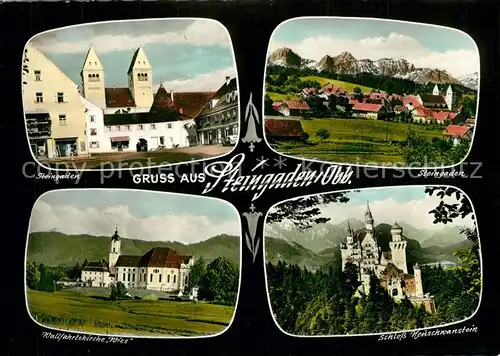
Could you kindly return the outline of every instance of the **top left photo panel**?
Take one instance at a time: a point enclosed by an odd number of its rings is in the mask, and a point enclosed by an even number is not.
[[[109,170],[164,166],[179,163],[186,163],[226,155],[235,147],[239,136],[239,104],[237,70],[230,34],[222,24],[215,20],[192,18],[173,18],[91,23],[55,29],[37,34],[26,43],[22,59],[22,93],[27,136],[33,158],[45,168],[72,170]]]

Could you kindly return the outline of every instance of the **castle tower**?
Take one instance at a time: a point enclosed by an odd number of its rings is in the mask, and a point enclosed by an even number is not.
[[[100,60],[94,48],[91,46],[88,51],[80,74],[82,82],[83,96],[88,100],[99,107],[104,109],[106,107],[105,86],[104,69]]]
[[[349,221],[348,220],[347,237],[347,244],[352,245],[353,243],[353,235],[354,233],[351,226]]]
[[[439,96],[440,94],[440,92],[437,84],[435,84],[435,86],[433,90],[432,95]]]
[[[422,298],[423,297],[424,297],[422,280],[421,275],[421,271],[418,263],[417,262],[414,266],[415,289],[416,293],[416,297]]]
[[[447,105],[448,110],[454,110],[456,106],[456,96],[451,86],[450,84],[446,92],[445,101]]]
[[[395,223],[391,228],[392,241],[389,242],[389,246],[391,250],[392,258],[392,262],[397,268],[401,270],[405,273],[408,273],[406,258],[406,253],[407,241],[403,238],[402,234],[403,230],[401,226]]]
[[[365,229],[368,231],[373,232],[374,228],[373,223],[374,225],[374,221],[373,219],[372,214],[369,207],[369,203],[367,201],[367,205],[365,213]]]
[[[111,239],[111,243],[109,257],[109,265],[110,273],[114,274],[115,272],[115,266],[118,259],[121,253],[121,240],[118,234],[118,232],[117,227],[115,231],[115,232]]]
[[[141,47],[135,51],[127,73],[129,89],[135,102],[137,108],[141,108],[149,110],[152,105],[154,96],[153,91],[153,87],[152,68],[143,48]]]

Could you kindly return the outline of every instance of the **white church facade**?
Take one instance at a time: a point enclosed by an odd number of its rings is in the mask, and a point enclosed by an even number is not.
[[[130,288],[151,290],[169,292],[183,292],[188,282],[188,277],[190,269],[194,263],[194,255],[180,255],[170,248],[164,247],[155,247],[150,250],[144,255],[121,255],[121,239],[116,230],[111,239],[109,257],[108,263],[102,261],[96,262],[90,262],[82,269],[81,278],[82,282],[91,287],[109,287],[112,283],[120,282],[124,284],[126,288]]]
[[[369,294],[370,286],[370,277],[373,273],[380,281],[382,285],[395,300],[402,299],[406,297],[416,305],[422,305],[428,313],[433,313],[435,309],[434,298],[424,293],[422,281],[421,270],[417,262],[413,268],[414,275],[408,274],[406,251],[408,242],[404,236],[402,227],[396,223],[391,228],[391,241],[389,241],[389,251],[382,251],[382,247],[377,240],[373,217],[368,203],[364,216],[365,228],[355,233],[349,224],[346,238],[342,239],[341,246],[342,267],[343,271],[348,263],[355,265],[358,269],[358,279],[361,284],[358,291],[362,294]]]

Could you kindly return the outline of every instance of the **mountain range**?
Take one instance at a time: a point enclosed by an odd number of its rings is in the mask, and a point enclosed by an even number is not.
[[[288,241],[281,238],[270,237],[266,235],[265,244],[266,262],[270,262],[274,264],[281,260],[289,264],[296,264],[311,270],[321,269],[331,263],[341,263],[340,245],[335,245],[326,248],[320,251],[313,251],[295,241]],[[419,241],[408,237],[403,230],[403,233],[407,239],[408,243],[407,248],[407,261],[410,271],[416,262],[423,264],[441,261],[458,261],[453,253],[458,250],[468,248],[471,244],[462,236],[459,242],[443,246],[434,246],[422,247]],[[383,223],[375,226],[376,237],[383,251],[389,251],[389,246],[391,225]],[[356,230],[352,224],[355,223],[359,226],[359,221],[350,220],[351,226]],[[409,233],[412,233],[409,228]],[[336,231],[332,229],[329,231]]]
[[[287,221],[280,223],[267,224],[265,228],[265,235],[291,242],[297,243],[315,253],[319,253],[323,250],[337,246],[346,235],[348,222],[354,230],[362,229],[365,225],[362,220],[351,218],[344,221],[338,224],[327,223],[314,225],[309,229],[303,231],[297,228],[295,224]],[[464,235],[459,233],[462,227],[456,226],[443,226],[442,228],[430,229],[420,229],[404,222],[397,222],[403,229],[403,234],[408,238],[418,241],[422,247],[428,247],[432,246],[445,247],[461,242],[465,239]]]
[[[30,233],[28,243],[27,258],[37,263],[42,263],[48,266],[74,266],[77,262],[82,263],[86,258],[88,261],[109,260],[110,237],[106,236],[76,235],[68,235],[55,231]],[[238,265],[240,260],[240,237],[225,235],[219,235],[197,243],[189,244],[173,241],[147,241],[125,238],[121,238],[121,252],[125,255],[143,255],[154,247],[169,247],[181,254],[193,254],[195,258],[202,257],[207,263],[218,257],[224,256]]]
[[[357,75],[363,73],[370,73],[374,75],[386,76],[411,80],[420,84],[432,83],[441,84],[460,84],[471,89],[477,90],[478,84],[478,72],[458,78],[455,78],[444,70],[429,68],[418,68],[414,65],[405,59],[401,59],[383,58],[378,60],[362,59],[356,59],[350,52],[343,52],[336,56],[332,56],[325,54],[319,61],[303,58],[291,49],[286,47],[275,50],[268,57],[268,65],[287,67],[301,69],[314,69],[318,71],[329,71],[340,74]]]

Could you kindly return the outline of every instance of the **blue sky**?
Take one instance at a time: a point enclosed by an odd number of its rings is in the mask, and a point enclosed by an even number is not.
[[[226,202],[209,198],[175,194],[128,190],[99,190],[95,189],[52,191],[44,195],[36,202],[31,219],[31,231],[44,231],[55,230],[70,234],[89,234],[99,236],[107,236],[113,233],[117,225],[121,236],[138,239],[167,241],[172,240],[188,243],[201,241],[222,233],[240,235],[240,226],[239,215],[233,206]]]
[[[349,192],[348,195],[350,199],[348,203],[332,203],[321,209],[323,216],[331,218],[331,223],[336,224],[340,223],[349,218],[354,218],[363,220],[367,202],[368,200],[376,224],[381,223],[387,223],[391,224],[395,222],[402,221],[417,228],[428,229],[437,229],[442,228],[446,225],[433,223],[434,217],[429,212],[439,205],[441,200],[435,196],[430,196],[425,193],[425,186],[405,186],[401,187],[389,187],[365,189],[355,192]],[[472,222],[468,216],[466,219],[457,218],[451,223],[445,226],[472,226]],[[457,203],[456,197],[447,197],[444,203]]]
[[[381,58],[406,59],[417,67],[428,67],[445,70],[456,77],[479,71],[478,53],[474,41],[467,35],[462,32],[452,29],[422,24],[392,21],[383,21],[371,19],[325,18],[301,18],[284,23],[277,28],[272,37],[270,45],[271,52],[280,47],[289,47],[303,57],[318,60],[327,54],[334,56],[346,51],[352,53],[356,59],[369,59],[376,60]]]
[[[34,37],[31,41],[40,50],[77,84],[81,85],[80,72],[90,44],[94,47],[105,69],[106,87],[127,87],[127,71],[134,51],[142,45],[153,68],[153,78],[155,85],[165,81],[166,87],[178,91],[194,91],[217,90],[224,82],[224,76],[236,76],[231,40],[224,26],[214,21],[202,20],[164,19],[166,20],[110,22],[99,23],[68,27],[42,33]]]

